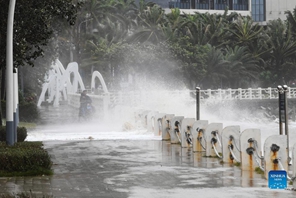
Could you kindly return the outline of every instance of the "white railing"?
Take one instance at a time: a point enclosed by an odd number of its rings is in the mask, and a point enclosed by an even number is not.
[[[196,103],[196,90],[187,90],[171,91],[161,90],[155,91],[148,90],[146,91],[130,91],[120,92],[122,91],[99,94],[95,94],[90,91],[89,94],[93,99],[93,103],[98,110],[98,112],[103,113],[104,117],[108,120],[108,115],[110,110],[116,108],[116,106],[123,106],[131,108],[149,109],[158,111],[167,112],[173,109],[179,108],[179,110],[183,109],[190,108]],[[277,88],[272,88],[242,89],[223,89],[213,90],[209,89],[205,90],[200,90],[200,97],[201,101],[217,102],[221,101],[232,100],[264,100],[277,99],[278,95]],[[74,93],[72,94],[68,93],[68,104],[74,107],[78,108],[80,104],[79,101],[80,94]],[[296,88],[289,88],[287,94],[288,99],[291,98],[296,98]]]
[[[181,99],[186,99],[189,101],[194,101],[196,97],[196,91],[194,90],[172,91],[168,91],[161,90],[157,91],[142,91],[114,92],[110,93],[111,102],[115,103],[126,104],[141,104],[146,103],[152,100],[158,100],[159,102],[167,100],[173,100],[177,98]],[[252,100],[273,99],[277,99],[278,95],[277,88],[273,88],[269,87],[270,88],[260,88],[252,89],[254,88],[242,89],[241,88],[235,89],[221,89],[213,90],[209,89],[205,90],[200,90],[200,99],[203,100]],[[296,88],[292,88],[288,87],[287,98],[296,98]]]
[[[213,90],[209,89],[205,90],[201,90],[201,99],[205,99],[224,100],[233,100],[237,99],[242,100],[248,99],[246,100],[259,99],[274,99],[278,98],[278,95],[277,88],[273,88],[269,87],[270,88],[261,88],[251,89],[253,88],[243,89],[240,88],[236,89],[223,89]],[[296,88],[289,88],[289,96],[287,97],[291,97],[291,96],[295,97],[295,94]],[[293,91],[293,94],[291,94],[291,91]]]
[[[122,92],[120,91],[102,95],[96,95],[89,93],[92,97],[96,98],[98,97],[105,98],[105,102],[107,100],[108,105],[118,105],[123,104],[127,106],[153,105],[157,104],[162,105],[166,103],[191,102],[195,102],[196,98],[196,90],[190,90],[168,91],[164,90],[152,91],[128,91]],[[221,89],[213,90],[209,89],[205,90],[200,90],[200,100],[213,100],[217,101],[221,100],[254,100],[273,99],[277,99],[278,95],[277,88],[268,88],[259,88],[255,89],[251,88],[245,89],[237,88],[239,89]],[[288,87],[287,98],[296,98],[296,88],[292,88]],[[76,101],[75,105],[71,104],[74,106],[78,106],[77,101]]]
[[[260,88],[252,89],[254,88],[242,89],[241,88],[235,89],[223,89],[213,90],[209,89],[205,90],[200,90],[201,99],[205,99],[224,100],[233,100],[237,99],[241,100],[264,99],[277,99],[278,97],[278,93],[277,88],[273,88],[269,87],[270,88]],[[290,88],[289,86],[287,94],[287,98],[296,98],[296,88]]]

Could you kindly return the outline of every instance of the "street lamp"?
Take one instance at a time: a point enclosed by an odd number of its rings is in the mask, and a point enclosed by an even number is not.
[[[200,120],[200,87],[196,87],[196,120]]]
[[[290,160],[289,155],[289,139],[288,124],[288,120],[287,103],[287,93],[289,90],[287,85],[282,85],[284,86],[278,85],[277,88],[277,90],[279,94],[279,127],[280,135],[283,135],[283,129],[282,125],[284,121],[285,125],[285,134],[287,137],[287,144],[288,160],[288,164]]]
[[[11,146],[15,144],[16,129],[13,122],[13,112],[14,104],[13,106],[14,100],[14,92],[13,88],[14,84],[13,77],[13,33],[14,13],[16,0],[10,0],[8,13],[7,30],[7,39],[6,60],[6,143]]]

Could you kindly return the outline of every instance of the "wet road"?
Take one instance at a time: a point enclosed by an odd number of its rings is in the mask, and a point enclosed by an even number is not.
[[[177,198],[185,196],[191,198],[195,197],[212,198],[228,197],[253,198],[289,198],[296,197],[296,192],[291,190],[272,190],[267,187],[269,183],[260,175],[250,171],[242,172],[239,167],[221,164],[219,159],[203,157],[203,153],[193,153],[190,149],[182,148],[178,145],[152,138],[148,134],[117,131],[115,125],[111,130],[101,125],[94,125],[93,131],[86,126],[78,129],[72,119],[59,120],[57,116],[50,115],[55,119],[47,120],[51,126],[40,125],[37,130],[29,132],[29,139],[45,138],[44,145],[52,157],[54,176],[28,177],[0,178],[0,193],[11,192],[32,192],[42,197],[42,195],[52,195],[56,197],[69,197],[132,198]],[[64,112],[72,111],[64,109]],[[68,123],[72,123],[70,128]],[[79,129],[81,134],[77,134]]]
[[[49,194],[55,197],[78,197],[125,198],[129,197],[138,198],[144,197],[151,198],[182,197],[180,196],[195,197],[201,195],[206,198],[231,197],[249,198],[266,197],[271,198],[280,197],[291,198],[296,196],[296,192],[289,190],[272,190],[267,187],[267,181],[257,174],[248,172],[242,173],[239,167],[220,164],[219,159],[202,157],[202,153],[192,153],[190,149],[181,149],[179,145],[172,145],[168,142],[152,140],[102,140],[100,141],[87,140],[83,141],[45,141],[45,147],[51,155],[54,163],[53,168],[55,173],[53,176],[33,177],[1,178],[0,182],[1,188],[1,192],[31,191],[40,195]]]

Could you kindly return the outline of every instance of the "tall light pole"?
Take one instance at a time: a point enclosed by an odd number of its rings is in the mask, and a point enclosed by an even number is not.
[[[15,132],[15,127],[13,121],[13,107],[14,102],[13,95],[14,97],[13,90],[13,86],[14,82],[13,79],[13,33],[14,13],[16,0],[10,0],[9,7],[8,15],[7,28],[7,36],[6,57],[6,143],[9,145],[14,145],[15,141],[15,136],[14,138]]]
[[[200,87],[196,87],[196,120],[200,120]]]
[[[13,99],[13,115],[14,131],[14,139],[16,143],[17,141],[17,128],[19,121],[19,106],[18,101],[19,103],[18,89],[19,91],[18,82],[18,70],[19,69],[15,68],[13,70],[13,91],[14,95]]]

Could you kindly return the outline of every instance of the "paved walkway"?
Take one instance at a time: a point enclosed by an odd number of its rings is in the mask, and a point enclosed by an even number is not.
[[[262,176],[252,172],[244,172],[238,167],[225,164],[221,164],[219,159],[202,157],[203,153],[194,153],[189,149],[164,141],[158,140],[130,140],[126,139],[116,140],[87,140],[66,140],[44,141],[44,146],[52,157],[54,173],[54,176],[26,177],[0,178],[0,195],[3,193],[32,192],[39,197],[49,195],[60,198],[84,197],[115,198],[177,198],[184,197],[193,198],[197,197],[210,198],[219,198],[223,197],[234,198],[292,198],[296,197],[296,192],[291,190],[272,190],[268,188],[267,182]],[[56,131],[52,134],[63,133],[61,128],[60,131]]]
[[[198,197],[202,192],[203,198],[224,197],[232,197],[249,198],[266,197],[271,198],[280,197],[291,198],[296,196],[296,192],[289,190],[270,190],[267,186],[267,181],[257,174],[248,172],[243,173],[238,167],[231,167],[225,164],[223,165],[219,163],[219,159],[202,157],[200,153],[194,153],[189,149],[181,149],[179,145],[172,145],[167,142],[162,141],[124,140],[116,140],[100,141],[87,140],[83,141],[50,141],[44,142],[46,148],[52,157],[54,163],[53,168],[55,173],[53,176],[5,178],[0,178],[0,193],[13,192],[27,192],[31,191],[41,197],[44,195],[52,195],[55,197],[78,197],[125,198],[129,197],[140,198],[151,198],[180,197],[184,196],[189,197]]]

